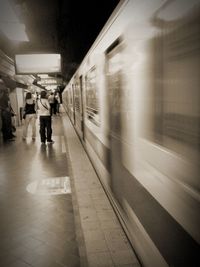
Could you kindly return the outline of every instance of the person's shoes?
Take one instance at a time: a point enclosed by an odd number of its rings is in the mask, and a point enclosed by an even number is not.
[[[22,141],[23,139],[25,142],[26,138],[27,137],[22,137]]]
[[[16,140],[14,138],[10,138],[8,139],[4,139],[5,142],[9,142],[14,141]]]
[[[45,142],[41,142],[41,145],[45,145]]]
[[[53,144],[55,142],[52,140],[48,141],[47,140],[47,144]]]

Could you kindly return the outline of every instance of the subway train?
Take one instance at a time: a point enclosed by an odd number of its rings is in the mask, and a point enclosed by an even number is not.
[[[200,265],[200,106],[200,0],[131,0],[129,1],[120,1],[81,63],[62,93],[63,105],[90,159],[138,258],[142,266],[149,267],[179,266],[196,267]]]

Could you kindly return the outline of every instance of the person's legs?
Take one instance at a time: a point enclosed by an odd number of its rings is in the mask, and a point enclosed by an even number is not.
[[[31,119],[30,115],[26,115],[24,122],[23,129],[23,134],[22,138],[25,139],[27,136],[28,127]]]
[[[54,103],[50,103],[50,114],[52,117],[54,110]]]
[[[31,115],[31,119],[32,133],[32,138],[35,138],[36,136],[36,115],[34,114]]]
[[[45,143],[46,139],[46,132],[45,134],[46,126],[46,119],[45,121],[46,117],[44,116],[40,116],[40,134],[41,142],[44,143]]]
[[[60,114],[59,108],[60,110],[60,103],[58,103],[57,106],[57,113]]]
[[[55,102],[54,105],[54,115],[58,114],[57,113],[57,102]]]
[[[47,132],[47,142],[51,142],[53,140],[51,139],[52,133],[51,120],[51,116],[47,116],[46,118]]]

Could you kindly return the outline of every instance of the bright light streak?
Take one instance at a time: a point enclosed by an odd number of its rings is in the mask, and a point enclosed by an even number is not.
[[[159,17],[166,20],[171,20],[178,19],[178,18],[183,16],[197,4],[199,3],[199,0],[179,0],[175,1],[172,1],[166,8],[159,12]]]
[[[20,23],[17,24],[13,23],[7,22],[5,23],[1,23],[1,28],[2,32],[6,35],[8,39],[16,41],[29,41],[29,40],[26,34],[25,29],[25,25]]]
[[[6,35],[8,39],[16,41],[29,41],[29,40],[25,31],[25,25],[21,23],[20,22],[15,13],[12,7],[9,2],[10,1],[2,0],[1,0],[0,17],[0,30]]]

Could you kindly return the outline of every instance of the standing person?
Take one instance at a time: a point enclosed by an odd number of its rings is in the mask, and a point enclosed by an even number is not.
[[[25,140],[26,140],[28,128],[31,123],[32,131],[32,140],[35,140],[36,134],[36,121],[37,117],[36,112],[36,104],[34,99],[31,93],[29,92],[28,91],[25,98],[25,102],[24,113],[23,117],[25,121],[23,129],[23,135],[22,139]]]
[[[60,101],[61,103],[59,94],[57,91],[55,95],[56,103],[56,108],[55,106],[56,110],[56,113],[57,111],[58,115],[60,114],[59,110],[60,106]]]
[[[3,139],[5,142],[8,141],[14,141],[13,137],[14,138],[15,137],[12,132],[12,128],[11,113],[10,102],[9,95],[9,91],[6,87],[3,81],[3,80],[0,79],[0,92],[1,90],[0,99],[0,108],[1,112],[2,128]]]
[[[56,97],[56,91],[54,94],[54,115],[58,114],[57,113],[57,107],[58,101]]]
[[[37,104],[38,112],[40,123],[40,131],[41,143],[44,144],[47,140],[47,144],[51,144],[55,142],[51,139],[52,135],[51,119],[50,110],[50,105],[48,100],[46,91],[43,91],[42,90],[40,99],[38,99]]]
[[[50,95],[48,98],[48,99],[50,106],[50,114],[52,117],[54,109],[55,101],[54,93],[52,91]]]

